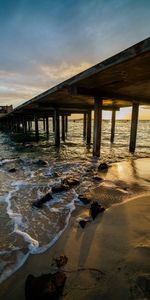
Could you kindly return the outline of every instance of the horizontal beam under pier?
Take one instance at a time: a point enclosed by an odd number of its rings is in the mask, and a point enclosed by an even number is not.
[[[45,111],[33,110],[35,111],[30,110],[20,111],[20,113],[19,110],[17,112],[13,112],[15,113],[8,115],[11,117],[17,115],[21,116],[21,115],[26,117],[34,119],[34,117],[35,113],[38,117],[38,118],[42,118],[47,116],[50,117],[54,116],[54,110],[52,111]],[[72,114],[79,114],[88,113],[88,110],[94,110],[94,102],[93,100],[93,105],[84,107],[85,108],[64,108],[62,111],[62,108],[59,108],[59,115],[65,115],[70,116]],[[111,106],[102,105],[102,109],[108,111],[112,111],[114,109],[119,112],[120,108],[119,106],[109,105]]]
[[[120,94],[116,92],[109,90],[109,86],[107,89],[107,90],[96,88],[91,88],[79,86],[71,86],[68,90],[71,95],[74,96],[80,96],[78,95],[93,97],[97,97],[105,99],[120,100],[124,100],[125,102],[129,102],[129,105],[132,105],[132,102],[135,101],[135,96],[133,95],[134,96],[127,94],[129,95],[124,94]],[[140,104],[141,102],[141,97],[138,97],[136,94],[136,102],[137,100]],[[149,98],[144,99],[146,100],[143,99],[144,102],[149,103]]]

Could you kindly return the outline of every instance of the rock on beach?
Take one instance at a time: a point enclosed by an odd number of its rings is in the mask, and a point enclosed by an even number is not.
[[[53,274],[50,274],[52,273],[42,275],[38,277],[34,277],[33,275],[28,275],[25,285],[25,294],[26,300],[58,300],[63,291],[64,286],[67,278],[64,272],[57,272]]]
[[[96,201],[93,201],[90,208],[90,213],[93,219],[95,219],[98,214],[104,212],[105,208],[100,204]]]
[[[52,199],[53,199],[51,192],[47,192],[42,198],[38,199],[34,202],[33,201],[32,206],[34,206],[38,208],[40,208],[44,205],[43,204],[51,200]]]

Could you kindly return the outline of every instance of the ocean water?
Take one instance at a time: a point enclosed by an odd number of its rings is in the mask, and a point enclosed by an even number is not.
[[[34,132],[31,132],[27,139],[21,134],[12,134],[0,131],[0,208],[1,212],[0,233],[0,283],[12,274],[25,262],[29,255],[43,252],[55,243],[67,226],[72,212],[76,206],[81,204],[77,195],[95,187],[98,183],[91,181],[90,169],[96,171],[100,161],[105,161],[111,164],[112,163],[124,160],[134,160],[138,158],[145,158],[150,157],[150,121],[139,121],[137,139],[137,147],[134,156],[128,152],[130,125],[130,121],[117,121],[116,126],[115,141],[113,145],[110,144],[110,127],[111,125],[109,121],[103,121],[101,156],[99,160],[92,157],[92,143],[88,148],[82,134],[83,132],[83,123],[81,119],[74,122],[69,120],[69,129],[67,134],[66,143],[62,142],[59,151],[53,144],[53,133],[51,129],[49,142],[47,141],[41,124],[40,142],[37,144],[34,140]],[[75,176],[79,178],[81,183],[79,187],[75,187],[65,192],[53,194],[53,199],[45,204],[42,209],[32,208],[32,202],[38,199],[53,187],[61,182],[61,180],[70,176]],[[39,165],[39,159],[46,160],[48,164],[45,166]],[[16,172],[12,173],[8,172],[12,168],[16,168]],[[111,179],[113,185],[113,176]],[[52,128],[52,123],[49,127]]]

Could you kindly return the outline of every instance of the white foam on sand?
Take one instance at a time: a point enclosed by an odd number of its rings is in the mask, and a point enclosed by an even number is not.
[[[31,250],[30,248],[30,253],[35,254],[43,253],[44,252],[48,249],[53,246],[60,237],[67,227],[69,223],[70,218],[72,213],[75,209],[75,198],[73,198],[71,202],[64,207],[67,209],[69,209],[69,212],[67,216],[65,221],[65,225],[63,229],[59,231],[57,235],[55,235],[55,237],[46,245],[39,247],[36,248],[36,247]],[[76,195],[75,196],[76,198]]]
[[[24,264],[27,259],[29,255],[29,251],[27,254],[22,253],[24,252],[18,251],[17,254],[17,259],[14,265],[9,268],[7,268],[7,270],[3,273],[2,274],[0,277],[0,283],[1,283],[9,277],[15,272]]]
[[[25,185],[25,188],[27,184],[28,186],[28,183],[22,180],[18,180],[13,182],[12,182],[11,186],[14,187],[18,188],[16,189],[23,188]]]
[[[29,244],[28,247],[29,251],[25,254],[18,248],[14,249],[13,247],[10,251],[1,251],[0,255],[9,254],[11,255],[12,252],[16,251],[17,255],[16,256],[17,258],[15,262],[9,269],[9,266],[1,276],[0,279],[0,283],[2,282],[10,276],[23,265],[26,260],[31,252],[36,250],[34,249],[39,247],[39,245],[38,241],[34,240],[31,236],[19,228],[24,228],[24,225],[22,219],[22,215],[13,211],[11,207],[11,200],[12,194],[17,190],[15,189],[8,193],[8,194],[5,199],[5,201],[7,204],[7,210],[6,210],[8,215],[12,221],[14,225],[14,232],[22,236],[27,243]]]
[[[15,232],[23,237],[25,241],[29,243],[28,249],[29,247],[30,252],[34,252],[39,246],[39,242],[31,237],[29,234],[23,231],[21,231],[21,230],[17,228],[17,224],[15,225],[16,229],[15,227],[14,232]]]
[[[0,162],[0,166],[5,165],[3,164],[14,162],[19,160],[19,158],[11,158],[9,159],[1,159]]]
[[[21,186],[23,182],[19,181],[16,185],[16,189],[9,192],[5,199],[5,201],[7,204],[7,213],[14,224],[14,232],[23,237],[24,240],[28,243],[28,247],[29,251],[25,254],[19,249],[15,249],[16,253],[17,258],[15,262],[10,268],[8,267],[2,274],[0,278],[0,283],[1,283],[9,277],[15,272],[23,265],[30,254],[36,254],[45,252],[48,249],[53,246],[60,237],[67,227],[73,210],[75,209],[75,207],[74,203],[77,196],[75,192],[73,192],[74,197],[73,198],[71,202],[67,204],[64,208],[68,209],[68,214],[65,221],[65,225],[51,241],[47,244],[43,246],[39,246],[39,242],[31,237],[27,232],[23,231],[24,225],[22,219],[22,215],[18,213],[13,212],[12,208],[11,207],[11,198],[13,193]],[[5,254],[6,252],[11,255],[11,252],[15,251],[14,250],[14,249],[11,249],[11,251],[2,251],[1,254]],[[57,208],[49,208],[54,210]]]

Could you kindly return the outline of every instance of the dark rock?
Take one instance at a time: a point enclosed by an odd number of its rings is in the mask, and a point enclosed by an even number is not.
[[[68,260],[68,258],[64,255],[59,256],[61,257],[56,258],[56,264],[58,268],[60,268],[65,265],[67,264]]]
[[[52,189],[52,193],[57,193],[61,192],[66,191],[71,188],[71,187],[76,185],[80,183],[79,179],[71,177],[72,178],[66,178],[62,180],[61,184],[57,185],[58,186],[53,186]]]
[[[12,168],[8,170],[10,173],[15,173],[17,171],[16,168]]]
[[[26,300],[58,300],[59,298],[62,294],[66,279],[67,279],[66,275],[62,272],[56,272],[55,274],[51,274],[51,273],[39,276],[40,277],[34,277],[33,275],[29,275],[26,280],[25,287],[25,294]]]
[[[58,177],[62,176],[61,175],[61,173],[59,172],[55,172],[54,171],[53,176]]]
[[[81,182],[80,181],[79,179],[74,177],[69,177],[71,178],[66,178],[62,180],[62,184],[68,185],[70,187],[77,185]]]
[[[38,208],[40,208],[44,205],[43,204],[51,200],[52,199],[53,199],[51,192],[47,192],[42,198],[38,199],[34,202],[33,201],[32,206],[34,206]]]
[[[90,211],[91,215],[93,219],[95,219],[97,215],[105,210],[106,209],[97,202],[95,201],[91,204]]]
[[[95,173],[95,169],[93,168],[87,168],[86,171],[85,176],[88,175],[93,175]]]
[[[94,174],[93,179],[96,181],[102,181],[104,179],[100,177],[101,176],[95,175]]]
[[[83,228],[85,227],[88,221],[83,219],[79,221],[79,225]]]
[[[101,163],[98,167],[98,170],[103,171],[104,170],[108,170],[108,166],[109,167],[107,163],[103,162],[105,163]]]
[[[47,166],[48,164],[48,162],[41,159],[40,159],[37,161],[35,162],[40,166]]]
[[[143,299],[150,299],[150,274],[144,274],[140,275],[137,279],[137,283],[140,288],[144,294],[145,298]]]
[[[91,201],[90,197],[89,199],[88,196],[85,194],[82,194],[78,195],[79,200],[82,202],[84,203],[82,204],[86,204],[86,205],[90,203]]]
[[[54,186],[52,188],[52,193],[57,193],[61,192],[66,191],[69,189],[69,186],[64,184],[60,184],[62,185]]]

